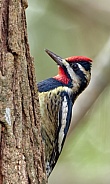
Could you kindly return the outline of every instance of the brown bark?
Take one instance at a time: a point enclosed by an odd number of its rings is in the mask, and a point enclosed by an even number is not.
[[[18,183],[23,184],[37,184],[46,183],[44,160],[43,146],[41,136],[40,127],[41,125],[40,120],[39,105],[37,91],[35,74],[35,70],[33,60],[29,52],[29,47],[27,37],[26,22],[25,13],[25,9],[27,5],[25,0],[20,1],[18,0],[0,0],[0,184],[14,184]]]

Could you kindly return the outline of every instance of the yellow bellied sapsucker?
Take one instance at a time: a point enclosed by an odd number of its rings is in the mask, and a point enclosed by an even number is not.
[[[57,55],[50,51],[46,49],[47,54],[57,63],[58,67],[58,75],[40,82],[38,83],[39,97],[41,114],[42,122],[42,136],[45,143],[45,157],[47,178],[49,176],[55,165],[62,150],[67,133],[70,125],[72,113],[72,107],[76,99],[81,92],[86,88],[89,83],[91,76],[91,64],[92,60],[89,58],[82,56],[74,56],[64,59],[63,59]]]

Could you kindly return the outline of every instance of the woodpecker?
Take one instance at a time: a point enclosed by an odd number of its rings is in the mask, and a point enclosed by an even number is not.
[[[68,130],[70,125],[72,114],[72,107],[76,99],[88,85],[90,81],[91,75],[91,70],[92,60],[89,58],[82,56],[74,56],[63,59],[59,56],[55,54],[47,49],[45,49],[46,53],[57,63],[58,67],[58,75],[55,76],[51,78],[49,78],[38,83],[39,98],[41,115],[42,125],[42,135],[45,145],[45,156],[46,170],[47,176],[48,178],[53,169],[58,159],[63,147]]]

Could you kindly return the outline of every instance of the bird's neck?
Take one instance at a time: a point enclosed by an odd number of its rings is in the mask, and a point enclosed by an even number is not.
[[[71,81],[70,80],[66,74],[63,68],[59,66],[58,69],[58,75],[57,75],[52,78],[54,78],[59,81],[60,81],[65,84],[67,84]]]

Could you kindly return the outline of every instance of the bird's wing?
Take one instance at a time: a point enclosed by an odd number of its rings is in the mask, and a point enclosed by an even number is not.
[[[71,121],[72,111],[72,107],[73,105],[71,99],[67,93],[66,92],[62,92],[61,97],[62,95],[62,102],[61,107],[59,113],[59,127],[58,140],[58,144],[59,154],[61,151],[66,137]]]
[[[56,137],[53,151],[51,155],[51,157],[49,162],[49,166],[47,169],[46,167],[47,173],[49,176],[54,167],[58,159],[63,147],[66,136],[70,125],[72,113],[72,105],[73,105],[71,100],[68,94],[69,93],[63,92],[61,94],[61,107],[59,111],[58,116],[59,123]],[[49,171],[48,169],[49,167]]]

